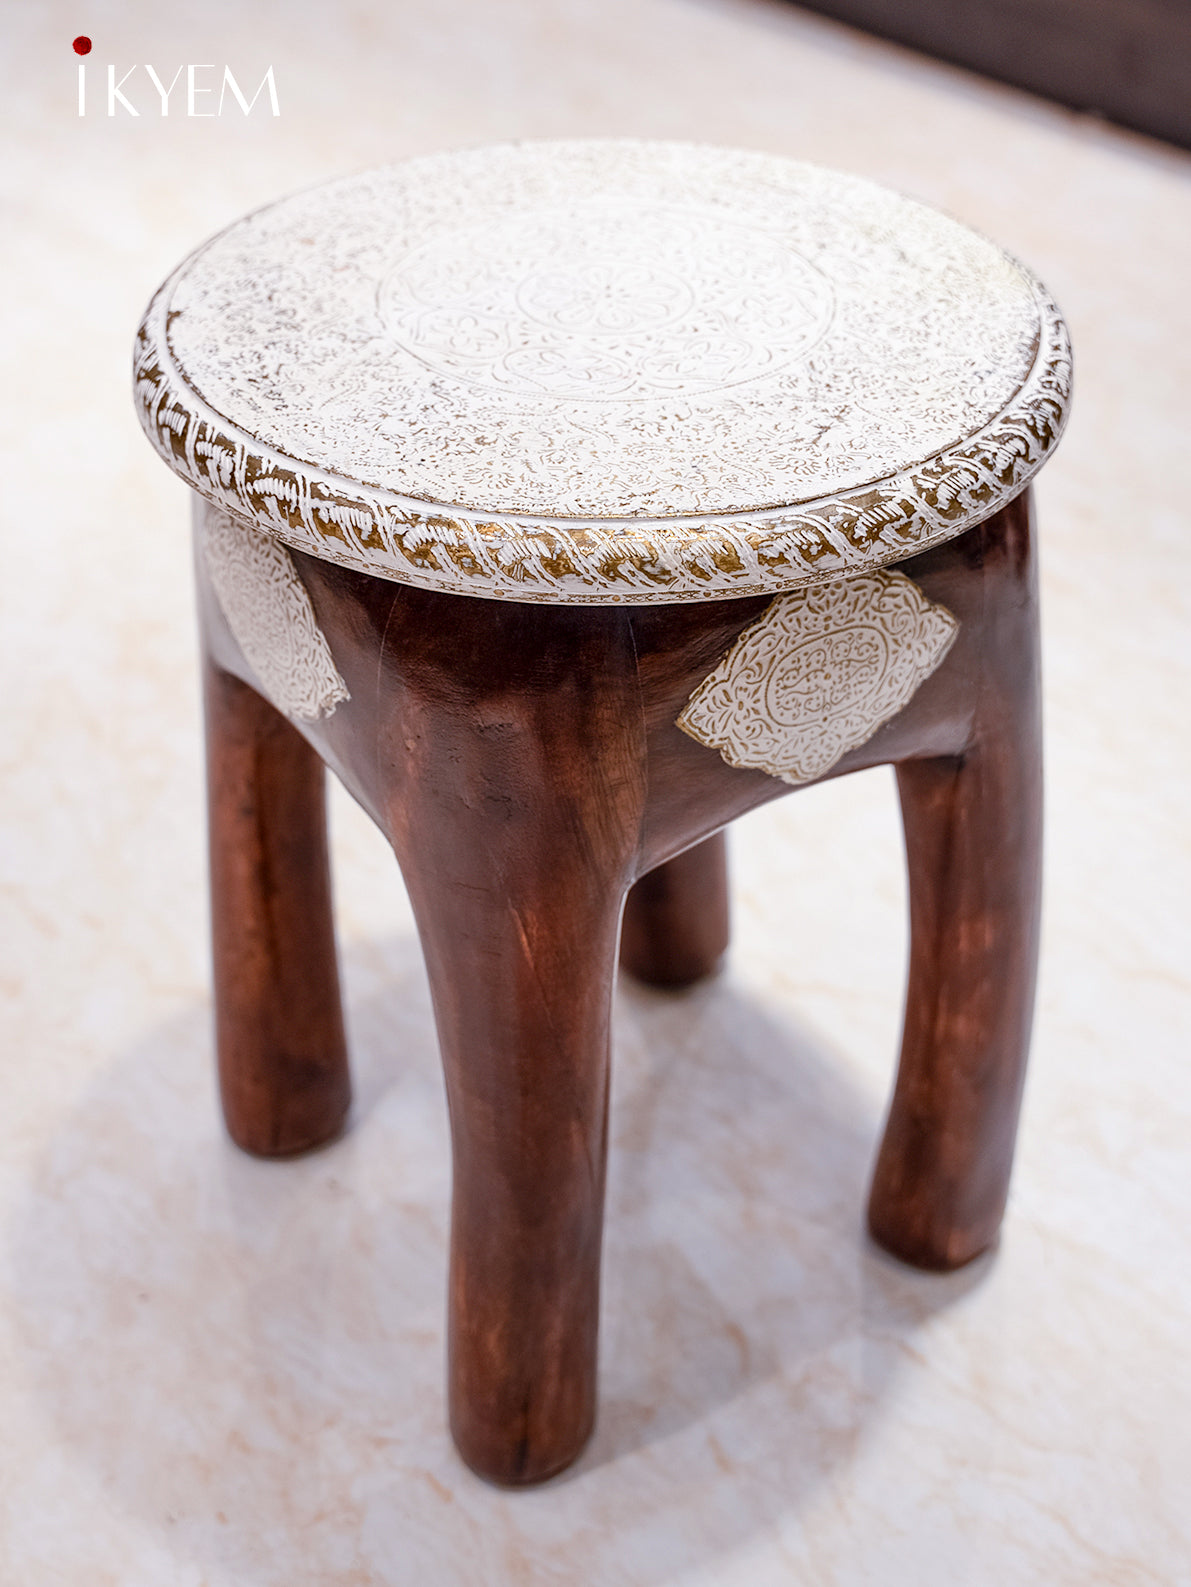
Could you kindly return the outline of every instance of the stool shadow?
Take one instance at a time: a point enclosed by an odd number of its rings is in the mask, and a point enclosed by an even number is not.
[[[864,1199],[881,1121],[872,1104],[850,1085],[845,1065],[810,1030],[769,1016],[764,1006],[725,978],[680,995],[656,993],[622,977],[614,1095],[600,1424],[576,1475],[648,1443],[665,1443],[687,1426],[717,1423],[717,1408],[748,1401],[755,1385],[784,1378],[796,1392],[781,1412],[791,1449],[826,1468],[843,1455],[879,1402],[907,1335],[981,1281],[988,1262],[942,1278],[911,1271],[873,1247],[863,1228]],[[847,1420],[823,1442],[823,1394],[849,1400]],[[722,1442],[708,1454],[722,1464]]]
[[[43,1152],[7,1232],[7,1286],[32,1377],[68,1459],[172,1553],[222,1578],[263,1585],[558,1580],[560,1536],[585,1582],[665,1582],[781,1520],[853,1452],[881,1406],[914,1331],[980,1280],[984,1264],[944,1279],[909,1273],[866,1246],[859,1217],[876,1119],[814,1034],[775,1019],[726,977],[675,998],[624,984],[618,997],[599,1426],[585,1457],[564,1477],[533,1494],[503,1494],[476,1481],[459,1464],[446,1435],[442,1387],[449,1165],[446,1114],[425,980],[416,941],[357,944],[344,957],[358,1104],[351,1129],[334,1146],[285,1164],[254,1162],[227,1144],[216,1120],[208,1009],[196,1007],[102,1069]],[[691,1495],[712,1486],[719,1497],[697,1527],[683,1524]],[[504,1577],[483,1565],[494,1527],[505,1538]]]

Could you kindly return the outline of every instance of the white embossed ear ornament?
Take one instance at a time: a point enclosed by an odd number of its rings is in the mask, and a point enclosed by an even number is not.
[[[277,539],[210,507],[202,516],[201,544],[204,562],[221,610],[231,632],[269,700],[293,719],[314,720],[331,715],[338,704],[350,698],[289,552]]]
[[[908,703],[919,686],[941,663],[958,633],[958,621],[944,606],[932,602],[903,574],[881,569],[846,580],[806,587],[779,597],[738,638],[716,668],[693,693],[676,722],[683,731],[736,767],[760,770],[796,786],[821,778],[847,753],[863,744]]]

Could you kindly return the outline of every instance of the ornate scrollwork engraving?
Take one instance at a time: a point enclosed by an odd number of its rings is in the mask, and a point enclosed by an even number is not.
[[[468,381],[491,397],[546,396],[573,402],[649,402],[676,396],[695,397],[778,371],[809,351],[829,325],[835,297],[828,280],[788,245],[759,228],[736,224],[708,207],[671,208],[612,202],[516,217],[494,225],[449,232],[412,252],[382,283],[379,302],[386,326],[403,348],[435,370]]]
[[[692,737],[718,752],[732,766],[758,769],[797,786],[823,776],[847,752],[860,746],[906,705],[924,679],[939,665],[955,638],[958,622],[943,606],[928,601],[912,581],[899,573],[882,570],[778,597],[758,621],[743,632],[725,658],[692,695],[676,724]]]
[[[420,159],[302,193],[238,222],[187,260],[154,298],[137,339],[135,382],[142,424],[163,458],[203,496],[286,543],[372,574],[436,589],[523,601],[645,603],[776,592],[899,561],[988,517],[1025,485],[1062,433],[1070,387],[1070,351],[1060,315],[1037,281],[993,245],[935,212],[860,180],[764,155],[665,143],[586,142],[512,145]]]
[[[271,702],[289,716],[310,720],[331,715],[337,704],[350,698],[314,612],[311,601],[287,550],[277,540],[216,509],[203,513],[200,543],[207,571],[228,627]]]

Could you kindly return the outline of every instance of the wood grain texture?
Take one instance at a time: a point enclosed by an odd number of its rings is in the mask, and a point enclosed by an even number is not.
[[[350,1080],[340,1001],[325,823],[325,774],[321,760],[290,723],[252,689],[208,658],[205,665],[210,877],[217,1048],[222,1102],[229,1133],[243,1149],[264,1156],[287,1155],[323,1142],[339,1132],[350,1104]]]
[[[395,639],[402,690],[378,725],[377,743],[386,778],[384,814],[418,921],[434,1002],[449,1102],[454,1156],[449,1334],[451,1424],[457,1445],[472,1468],[506,1485],[541,1480],[571,1462],[586,1441],[594,1420],[611,1008],[621,901],[635,868],[644,796],[643,737],[633,700],[634,660],[627,616],[608,622],[488,603],[443,625],[440,602],[432,596]]]
[[[611,1000],[622,906],[625,963],[648,979],[676,984],[714,966],[727,936],[721,829],[734,817],[792,790],[764,772],[734,767],[675,726],[684,702],[768,601],[758,598],[651,607],[554,607],[459,597],[395,584],[295,552],[294,563],[350,695],[331,715],[300,730],[387,834],[405,875],[427,961],[447,1085],[454,1155],[449,1337],[451,1426],[464,1459],[484,1477],[506,1485],[540,1481],[576,1458],[593,1423]],[[1036,611],[1028,502],[1023,495],[985,523],[899,567],[960,622],[954,646],[901,712],[833,766],[830,778],[872,765],[898,763],[906,818],[914,944],[902,1069],[872,1192],[875,1236],[906,1259],[933,1267],[965,1262],[993,1237],[1004,1199],[1028,1030],[1036,946],[1038,800]],[[200,572],[201,609],[219,688],[212,799],[236,814],[213,825],[219,881],[217,981],[230,1127],[243,1138],[241,1095],[269,1094],[307,1072],[278,1061],[263,982],[305,964],[304,1028],[313,1030],[314,955],[333,965],[325,892],[310,879],[321,826],[294,731],[266,707],[253,718],[225,672],[253,681]],[[326,1074],[340,1073],[338,1015],[324,1027]],[[269,816],[262,805],[295,803],[299,815]],[[321,998],[334,1007],[333,972],[324,970]]]
[[[660,988],[684,988],[716,972],[727,950],[730,936],[727,848],[725,833],[719,832],[648,872],[635,883],[627,896],[622,924],[620,965],[638,980]]]
[[[898,779],[906,841],[911,921],[911,949],[902,1053],[894,1097],[872,1185],[869,1213],[871,1232],[889,1251],[917,1265],[948,1270],[974,1258],[994,1240],[1006,1202],[1034,1003],[1041,882],[1042,766],[1036,577],[1028,502],[973,533],[972,551],[989,600],[982,673],[968,744],[961,755],[901,762]]]

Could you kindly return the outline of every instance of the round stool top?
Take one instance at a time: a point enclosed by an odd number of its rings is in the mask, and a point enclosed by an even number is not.
[[[989,516],[1022,488],[1060,436],[1070,387],[1070,351],[1059,312],[1035,278],[990,242],[935,211],[860,179],[768,155],[677,143],[582,141],[503,145],[412,160],[302,192],[238,221],[192,254],[156,293],[137,336],[136,387],[142,424],[166,462],[204,496],[296,548],[386,578],[464,594],[555,603],[658,603],[783,591],[898,561]]]

